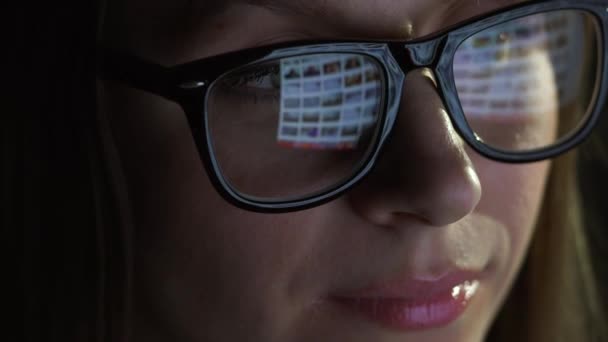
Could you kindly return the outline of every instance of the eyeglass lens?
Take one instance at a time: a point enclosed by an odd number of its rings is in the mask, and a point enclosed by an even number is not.
[[[207,123],[215,157],[225,179],[233,189],[250,198],[268,200],[288,200],[316,194],[349,179],[369,155],[374,138],[378,133],[379,117],[385,91],[384,73],[381,66],[369,56],[348,53],[334,54],[317,54],[297,56],[250,65],[227,74],[215,82],[208,96],[207,113]]]
[[[598,51],[599,27],[594,17],[585,12],[577,10],[561,10],[531,15],[507,22],[479,32],[466,39],[456,50],[453,64],[454,78],[461,106],[470,127],[485,144],[497,149],[510,152],[527,151],[549,147],[578,130],[592,108],[593,95],[598,83],[597,73],[599,66]]]
[[[256,63],[231,71],[218,79],[210,89],[207,97],[206,120],[213,154],[224,179],[233,190],[250,199],[269,201],[288,201],[315,195],[351,178],[368,158],[380,129],[381,116],[387,92],[383,66],[367,55],[352,53],[321,53],[284,58]],[[597,21],[591,14],[577,10],[561,10],[530,15],[483,30],[469,37],[457,47],[453,61],[454,80],[460,104],[469,126],[486,145],[503,151],[518,152],[546,148],[575,133],[588,116],[598,83],[600,31]]]

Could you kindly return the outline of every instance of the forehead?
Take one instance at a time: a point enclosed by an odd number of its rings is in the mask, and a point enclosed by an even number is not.
[[[114,0],[109,3],[109,14],[105,31],[107,41],[147,56],[158,56],[157,61],[170,64],[187,59],[288,39],[346,38],[387,39],[408,39],[426,35],[466,19],[526,0],[130,0],[126,1]],[[164,55],[176,45],[194,47],[186,57],[178,58]]]
[[[238,4],[245,4],[296,13],[305,13],[324,16],[333,14],[337,11],[355,12],[359,11],[385,9],[387,13],[392,11],[387,10],[394,9],[413,10],[419,8],[431,7],[450,8],[466,5],[482,6],[486,5],[499,6],[505,6],[526,0],[377,0],[373,1],[365,0],[226,0],[198,0],[198,4],[209,9],[217,9],[228,6]]]
[[[335,27],[356,32],[366,30],[372,34],[383,33],[386,38],[401,38],[412,35],[420,36],[430,33],[434,30],[450,25],[467,18],[500,8],[526,1],[527,0],[373,0],[266,0],[199,0],[198,5],[208,15],[219,13],[224,8],[241,4],[267,9],[277,14],[296,17],[308,17],[313,22],[330,23]]]

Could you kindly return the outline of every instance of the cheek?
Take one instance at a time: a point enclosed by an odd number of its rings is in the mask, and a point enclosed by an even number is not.
[[[191,334],[199,340],[219,341],[228,340],[280,341],[275,334],[282,331],[301,316],[303,309],[308,307],[306,292],[293,284],[294,274],[309,262],[311,242],[318,240],[320,229],[314,228],[315,216],[307,217],[302,214],[276,215],[271,216],[248,212],[233,207],[220,198],[203,175],[175,183],[176,189],[166,194],[175,202],[181,204],[167,209],[166,215],[172,222],[153,224],[143,229],[154,232],[141,231],[136,242],[136,256],[135,287],[145,293],[144,300],[150,302],[150,306],[144,305],[142,309],[159,310],[159,318],[170,322],[172,330]],[[151,212],[161,209],[151,204],[147,209]],[[148,219],[154,220],[154,214],[148,213]]]
[[[535,223],[539,208],[541,204],[546,178],[549,168],[549,162],[544,162],[527,165],[513,165],[497,163],[487,160],[480,161],[476,163],[483,191],[478,211],[496,218],[507,226],[516,235],[521,235],[530,230]]]
[[[516,165],[499,163],[484,159],[477,154],[471,153],[482,187],[482,197],[475,213],[489,218],[506,231],[504,235],[507,239],[504,243],[505,247],[503,252],[497,255],[501,283],[510,283],[523,259],[533,232],[542,202],[547,175],[550,167],[549,161],[523,165]]]
[[[253,340],[272,340],[263,336],[264,332],[278,331],[267,324],[282,324],[291,317],[290,312],[298,308],[297,294],[290,293],[287,284],[297,266],[303,264],[309,254],[307,246],[321,234],[321,227],[317,228],[314,222],[318,220],[314,213],[303,212],[286,215],[264,215],[245,211],[232,206],[219,196],[211,184],[200,159],[184,116],[178,107],[154,97],[122,89],[107,89],[106,109],[126,180],[135,228],[133,239],[134,253],[134,287],[140,310],[159,313],[161,321],[172,316],[173,329],[184,331],[204,331],[207,337],[215,332],[220,336],[227,330],[234,329],[229,322],[242,322],[242,330],[250,336],[260,335]],[[296,226],[309,228],[305,229],[291,229]],[[203,325],[203,329],[191,329]],[[295,304],[286,307],[286,302]]]

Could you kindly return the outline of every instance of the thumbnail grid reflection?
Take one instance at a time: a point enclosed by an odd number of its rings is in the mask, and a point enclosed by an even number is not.
[[[354,149],[366,130],[374,127],[378,119],[379,109],[382,96],[382,73],[380,68],[371,58],[352,54],[321,54],[282,59],[281,64],[281,100],[278,130],[278,143],[284,147],[318,149]]]
[[[525,17],[479,32],[463,42],[458,48],[454,57],[454,75],[459,99],[466,117],[488,118],[495,117],[515,118],[532,115],[544,115],[555,110],[556,100],[562,107],[577,100],[579,80],[583,63],[585,43],[576,37],[585,36],[585,18],[578,12],[559,11]],[[280,146],[307,149],[330,149],[347,150],[356,148],[363,135],[377,124],[383,93],[383,76],[379,65],[369,57],[352,54],[319,54],[281,59],[280,69],[280,111],[277,135],[277,140]]]
[[[494,116],[502,117],[522,115],[522,111],[528,114],[545,114],[552,104],[547,98],[559,99],[561,106],[574,102],[579,91],[575,87],[581,82],[577,79],[581,74],[583,42],[578,37],[584,37],[584,17],[578,12],[561,11],[524,17],[475,34],[459,46],[454,58],[454,74],[460,102],[466,115],[475,117]],[[548,89],[553,89],[555,94],[547,94]]]

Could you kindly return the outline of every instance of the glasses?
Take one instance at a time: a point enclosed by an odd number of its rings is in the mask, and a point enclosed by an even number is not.
[[[607,60],[605,56],[608,7],[605,1],[579,0],[575,1],[533,1],[470,20],[429,37],[406,42],[390,41],[309,41],[278,44],[233,52],[167,68],[106,49],[102,66],[102,78],[122,82],[179,103],[185,112],[195,141],[212,183],[224,198],[241,208],[263,212],[284,212],[312,207],[336,198],[360,181],[373,167],[394,126],[399,110],[406,75],[417,68],[428,68],[433,72],[439,93],[455,129],[471,148],[491,160],[514,163],[531,162],[553,157],[571,149],[589,135],[605,102]]]

